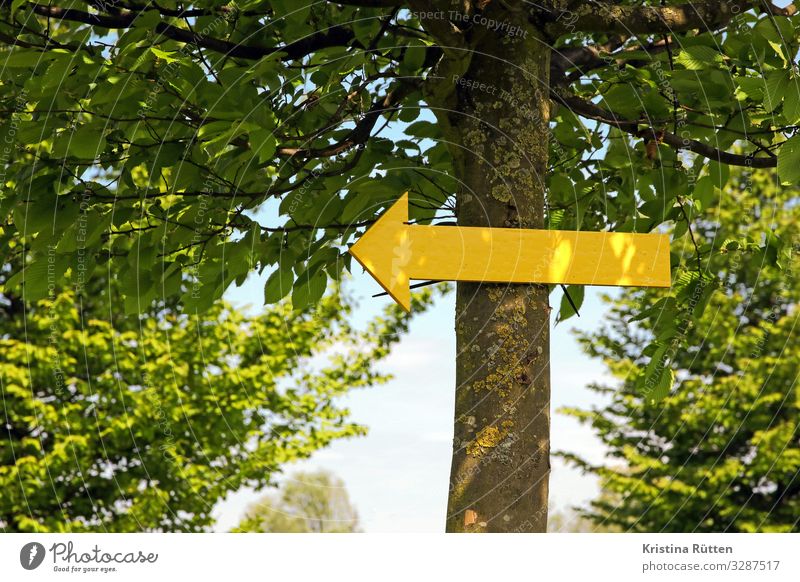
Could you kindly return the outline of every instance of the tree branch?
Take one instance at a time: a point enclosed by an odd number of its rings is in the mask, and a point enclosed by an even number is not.
[[[759,168],[772,168],[777,166],[777,158],[734,154],[720,150],[696,140],[682,138],[672,133],[650,126],[642,128],[640,121],[633,121],[620,118],[613,113],[594,104],[562,91],[551,90],[550,95],[551,99],[564,106],[580,116],[600,122],[617,128],[636,137],[652,140],[662,141],[677,150],[683,150],[690,151],[709,159],[729,165]]]
[[[359,45],[351,28],[343,26],[334,26],[324,31],[320,31],[297,41],[278,47],[265,47],[238,44],[209,36],[198,34],[172,25],[162,21],[156,25],[155,32],[175,41],[193,44],[203,48],[224,54],[231,57],[257,60],[275,53],[286,53],[285,60],[298,60],[320,49],[337,46]],[[133,27],[139,12],[126,10],[114,15],[102,14],[94,14],[76,9],[32,4],[32,11],[41,16],[82,23],[110,29],[125,29]]]
[[[572,46],[553,49],[551,54],[550,73],[553,84],[557,85],[566,79],[566,71],[575,68],[584,73],[612,62],[614,58],[612,51],[617,50],[629,37],[619,35],[613,38],[607,42],[599,45]],[[626,50],[640,50],[639,46]]]
[[[293,156],[304,158],[327,157],[339,154],[356,146],[366,143],[370,136],[374,127],[381,115],[395,110],[403,99],[414,91],[420,88],[420,81],[408,81],[402,83],[382,97],[375,101],[366,114],[355,126],[346,137],[332,145],[322,148],[280,147],[277,151],[278,155]]]
[[[599,1],[586,2],[573,9],[550,14],[546,27],[547,32],[554,36],[571,32],[637,34],[667,34],[699,29],[704,30],[713,29],[726,24],[739,14],[764,3],[757,0],[711,0],[690,2],[668,6],[642,6],[620,5],[611,2]],[[768,5],[765,10],[772,10]]]

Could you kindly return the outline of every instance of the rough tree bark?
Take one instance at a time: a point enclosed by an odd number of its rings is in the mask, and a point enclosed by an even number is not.
[[[457,375],[453,458],[446,529],[450,532],[540,532],[546,530],[548,497],[550,390],[549,365],[549,315],[548,288],[543,285],[510,285],[458,283],[456,305]],[[483,14],[529,33],[512,37],[476,26],[466,47],[448,51],[438,71],[442,82],[431,104],[451,143],[457,176],[462,184],[457,196],[458,225],[512,228],[544,228],[544,181],[548,158],[549,116],[548,81],[550,48],[530,27],[526,14],[499,7]]]

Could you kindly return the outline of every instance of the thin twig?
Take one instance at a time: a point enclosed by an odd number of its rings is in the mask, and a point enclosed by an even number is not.
[[[687,228],[692,242],[694,246],[697,258],[698,268],[698,273],[702,275],[702,266],[701,255],[699,247],[696,241],[688,215],[684,207],[682,199],[678,196],[677,200],[682,213],[687,223]]]

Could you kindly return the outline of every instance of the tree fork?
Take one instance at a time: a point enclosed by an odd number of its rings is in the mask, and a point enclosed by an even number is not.
[[[549,360],[549,307],[547,286],[458,283],[456,305],[457,370],[454,439],[446,529],[450,532],[546,532],[548,498],[550,397]],[[469,43],[473,53],[462,75],[449,74],[442,82],[452,84],[447,108],[436,111],[453,143],[456,173],[462,185],[457,194],[457,219],[460,226],[544,228],[545,176],[548,160],[549,122],[549,47],[521,13],[499,8],[491,12],[496,21],[506,20],[529,34],[513,37],[490,31],[477,31]]]

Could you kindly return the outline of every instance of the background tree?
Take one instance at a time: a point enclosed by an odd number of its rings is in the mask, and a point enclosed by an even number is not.
[[[262,488],[272,484],[284,463],[305,458],[334,439],[364,434],[366,428],[351,422],[337,398],[349,390],[384,382],[386,377],[375,369],[406,324],[397,310],[372,322],[366,331],[354,330],[348,323],[349,306],[333,295],[311,308],[295,310],[284,304],[271,307],[259,316],[248,316],[219,301],[201,316],[190,317],[164,305],[138,318],[124,318],[114,310],[115,285],[98,276],[86,289],[89,300],[76,300],[75,291],[53,292],[53,296],[28,305],[13,295],[0,294],[0,389],[4,413],[0,443],[0,526],[5,531],[206,531],[214,522],[211,512],[218,501],[242,487]]]
[[[567,507],[556,510],[550,509],[548,521],[548,532],[553,533],[620,533],[621,530],[617,527],[602,523],[598,523],[586,517],[574,508]]]
[[[351,533],[360,531],[357,511],[351,504],[343,481],[328,471],[319,470],[312,472],[294,472],[282,485],[279,495],[267,495],[249,507],[240,524],[234,531],[242,532],[295,533]]]
[[[800,239],[798,189],[781,189],[772,172],[737,172],[720,200],[698,220],[697,241],[705,249],[715,237],[722,240],[722,250],[706,263],[722,284],[702,316],[691,327],[686,320],[677,319],[668,324],[686,330],[688,348],[677,350],[671,363],[677,386],[654,408],[633,381],[636,370],[646,362],[646,348],[660,328],[651,322],[673,316],[669,294],[657,291],[632,291],[612,300],[609,324],[597,333],[583,335],[581,340],[588,354],[603,360],[620,385],[591,385],[592,390],[607,396],[607,404],[595,410],[569,410],[570,414],[590,425],[609,451],[608,462],[595,466],[581,459],[579,453],[566,456],[584,470],[595,474],[612,494],[593,503],[585,515],[597,523],[631,531],[706,532],[800,531],[800,410],[797,381],[800,368],[798,263],[796,254],[779,257],[784,270],[770,264],[758,244],[765,231],[796,249]],[[642,318],[648,311],[654,318]]]
[[[726,183],[729,165],[777,168],[782,182],[800,181],[800,137],[792,135],[800,118],[795,9],[757,0],[646,1],[406,0],[284,0],[135,2],[6,0],[2,2],[0,96],[8,119],[3,128],[4,186],[0,202],[5,254],[21,257],[26,266],[7,282],[36,298],[51,247],[56,276],[73,272],[76,215],[91,216],[84,243],[93,267],[115,262],[124,290],[129,314],[163,296],[180,297],[185,310],[207,310],[232,282],[241,283],[251,270],[269,270],[264,299],[271,303],[290,293],[299,308],[322,297],[329,282],[351,267],[347,248],[404,190],[412,193],[412,220],[424,223],[454,217],[461,226],[583,229],[646,232],[674,222],[676,239],[690,235],[696,211],[709,203],[709,191]],[[541,531],[546,529],[549,463],[549,287],[542,285],[489,285],[461,283],[456,296],[457,375],[454,448],[447,527],[448,531]],[[704,256],[698,253],[673,259],[676,294],[706,290],[697,304],[698,317],[712,289],[702,282]],[[667,365],[640,375],[641,389],[670,382]],[[569,290],[578,309],[583,289]],[[562,318],[573,310],[562,300]]]

